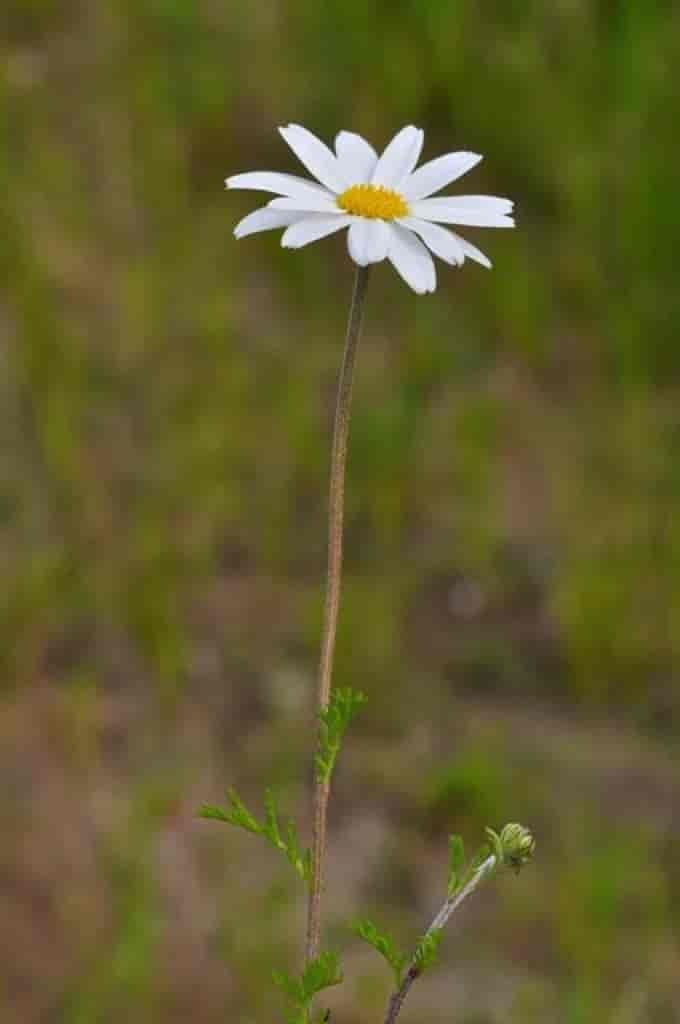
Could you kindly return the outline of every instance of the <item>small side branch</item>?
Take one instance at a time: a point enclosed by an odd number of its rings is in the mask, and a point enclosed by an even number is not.
[[[426,931],[424,938],[438,934],[444,927],[453,913],[468,896],[475,891],[484,879],[493,873],[497,866],[498,860],[496,854],[490,854],[477,868],[465,884],[454,894],[446,900]],[[414,956],[405,975],[400,987],[393,993],[390,999],[385,1019],[385,1024],[395,1024],[404,1001],[412,985],[423,971],[418,958]]]

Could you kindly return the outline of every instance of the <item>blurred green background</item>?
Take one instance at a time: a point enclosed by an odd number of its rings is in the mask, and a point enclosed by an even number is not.
[[[347,932],[352,916],[370,913],[408,949],[441,900],[449,831],[476,843],[484,824],[531,823],[539,841],[535,866],[489,885],[455,920],[444,942],[439,967],[414,990],[403,1019],[466,1024],[670,1024],[677,1021],[680,968],[680,292],[678,288],[680,124],[680,7],[671,0],[297,0],[240,4],[231,0],[4,0],[0,14],[1,542],[0,880],[0,1000],[3,1024],[280,1020],[271,969],[298,965],[305,908],[294,878],[258,840],[195,817],[201,802],[220,802],[229,783],[255,808],[268,781],[306,832],[314,676],[320,627],[330,424],[352,269],[340,237],[286,253],[274,233],[235,243],[232,226],[263,197],[222,191],[224,175],[257,168],[300,172],[275,126],[299,121],[329,141],[341,127],[362,132],[380,148],[406,122],[426,129],[425,159],[458,148],[486,154],[460,191],[512,196],[518,204],[516,232],[464,231],[494,259],[494,270],[440,268],[436,295],[416,298],[386,264],[373,271],[357,376],[350,452],[346,571],[336,681],[365,690],[371,699],[349,739],[336,778],[325,939],[342,953],[348,982],[330,995],[339,1022],[381,1021],[391,981],[382,964]]]

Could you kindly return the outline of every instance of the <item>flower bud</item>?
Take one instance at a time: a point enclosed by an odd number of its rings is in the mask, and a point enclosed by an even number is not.
[[[505,825],[500,834],[500,844],[503,851],[503,862],[518,870],[533,857],[535,849],[535,840],[529,829],[517,823],[512,823]]]

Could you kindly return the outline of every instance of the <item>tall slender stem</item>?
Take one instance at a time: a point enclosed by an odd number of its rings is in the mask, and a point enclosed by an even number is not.
[[[331,460],[328,519],[329,524],[327,572],[323,628],[318,680],[318,711],[323,710],[329,702],[340,593],[342,560],[345,470],[354,365],[369,274],[368,267],[359,267],[356,272],[346,334],[343,359],[338,386]],[[309,895],[305,959],[307,963],[317,957],[319,953],[321,897],[323,881],[323,864],[326,841],[326,822],[330,783],[315,780],[313,840],[312,845],[312,869]]]

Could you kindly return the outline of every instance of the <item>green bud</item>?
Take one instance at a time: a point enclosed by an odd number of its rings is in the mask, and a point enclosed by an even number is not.
[[[512,823],[505,825],[500,834],[500,845],[502,850],[504,863],[518,870],[533,857],[535,850],[535,840],[529,829],[517,823]]]

